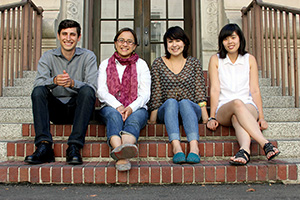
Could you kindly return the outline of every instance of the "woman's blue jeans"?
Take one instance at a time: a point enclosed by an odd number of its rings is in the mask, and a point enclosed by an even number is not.
[[[170,143],[174,140],[180,140],[179,121],[179,117],[181,117],[183,126],[186,134],[188,142],[195,140],[199,141],[199,132],[198,123],[201,118],[201,110],[200,106],[190,100],[184,99],[178,102],[177,100],[173,99],[167,99],[163,104],[158,110],[158,121],[164,123],[166,127]]]
[[[102,108],[101,108],[99,112],[101,119],[106,125],[107,142],[110,146],[110,138],[113,136],[117,136],[121,137],[121,132],[124,133],[133,135],[136,139],[137,142],[140,134],[140,130],[146,125],[148,117],[148,113],[146,109],[145,108],[141,108],[132,113],[123,123],[123,120],[121,114],[114,108],[110,106],[106,106]]]

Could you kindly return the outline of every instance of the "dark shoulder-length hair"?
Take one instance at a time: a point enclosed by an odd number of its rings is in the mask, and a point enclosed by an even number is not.
[[[221,30],[219,34],[218,41],[218,47],[219,47],[218,51],[220,58],[226,58],[227,51],[224,46],[223,44],[223,40],[229,36],[230,36],[235,32],[239,37],[240,41],[240,45],[238,50],[238,54],[244,55],[248,52],[245,49],[246,45],[246,41],[243,33],[239,26],[236,24],[231,23],[224,26]]]
[[[169,28],[164,35],[163,39],[164,43],[165,53],[167,58],[169,59],[171,56],[171,55],[168,51],[167,43],[167,39],[173,40],[180,39],[185,45],[183,52],[183,57],[186,58],[187,58],[188,54],[188,51],[190,43],[189,39],[182,28],[178,26],[174,26]]]
[[[126,27],[121,29],[117,32],[117,33],[114,38],[114,42],[116,42],[118,38],[122,33],[127,31],[131,32],[134,38],[134,44],[137,45],[138,45],[137,42],[137,36],[134,30],[130,28]]]

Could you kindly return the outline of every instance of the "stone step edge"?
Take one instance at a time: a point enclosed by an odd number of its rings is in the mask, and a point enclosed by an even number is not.
[[[245,166],[232,166],[222,161],[206,161],[199,164],[189,165],[191,164],[176,165],[171,162],[163,161],[138,162],[132,161],[132,170],[125,172],[120,172],[115,169],[114,162],[89,162],[82,165],[75,166],[67,165],[63,162],[48,163],[40,165],[28,165],[21,162],[0,162],[0,183],[23,183],[46,184],[210,184],[233,183],[262,183],[266,182],[273,183],[277,182],[286,183],[300,183],[299,178],[299,163],[289,163],[278,160],[272,161],[274,163],[268,163],[258,160],[251,162]]]

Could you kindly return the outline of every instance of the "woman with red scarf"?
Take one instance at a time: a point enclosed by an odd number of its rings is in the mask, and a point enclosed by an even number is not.
[[[137,45],[137,39],[136,34],[131,28],[122,28],[116,35],[114,39],[114,43],[116,51],[110,58],[105,60],[100,64],[98,78],[98,87],[97,94],[100,101],[103,105],[99,112],[101,118],[106,125],[107,141],[112,149],[110,156],[116,161],[116,168],[120,171],[127,171],[131,169],[131,165],[129,159],[135,157],[138,152],[137,146],[135,144],[138,140],[141,129],[146,125],[148,116],[147,107],[146,105],[150,97],[151,79],[149,69],[146,62],[140,58],[135,52]]]

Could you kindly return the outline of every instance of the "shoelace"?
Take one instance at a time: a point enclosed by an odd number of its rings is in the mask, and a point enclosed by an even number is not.
[[[78,155],[79,154],[79,150],[76,146],[72,145],[70,148],[69,153],[69,155],[75,155],[73,154],[77,155],[76,154]]]
[[[36,150],[33,155],[38,157],[45,152],[46,152],[47,148],[45,144],[40,144],[40,145]]]

